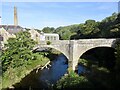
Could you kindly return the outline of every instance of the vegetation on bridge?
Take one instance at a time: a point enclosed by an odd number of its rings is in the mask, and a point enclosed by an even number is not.
[[[45,57],[48,54],[43,52],[34,53],[33,54],[32,49],[37,42],[36,42],[31,39],[30,38],[30,33],[29,33],[25,31],[26,32],[21,32],[17,34],[16,33],[16,38],[11,38],[8,40],[8,44],[5,45],[6,49],[2,52],[0,59],[1,61],[2,59],[2,71],[3,69],[2,77],[3,75],[2,80],[3,78],[2,82],[3,84],[2,88],[5,88],[10,87],[21,80],[23,78],[39,65],[39,66],[43,66],[45,63],[49,61],[49,59]]]

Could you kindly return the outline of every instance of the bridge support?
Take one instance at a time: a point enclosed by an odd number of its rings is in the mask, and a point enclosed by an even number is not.
[[[77,67],[78,65],[78,61],[79,57],[78,52],[78,45],[76,41],[70,41],[69,48],[69,61],[68,65],[70,69],[71,67],[74,72],[77,68],[78,69]]]

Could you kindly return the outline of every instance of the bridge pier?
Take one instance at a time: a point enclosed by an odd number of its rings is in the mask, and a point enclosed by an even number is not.
[[[75,71],[75,70],[79,68],[77,68],[78,64],[78,58],[79,60],[78,50],[78,46],[77,41],[72,40],[71,42],[70,40],[69,49],[69,60],[70,64],[69,62],[69,67],[72,68],[73,71]]]

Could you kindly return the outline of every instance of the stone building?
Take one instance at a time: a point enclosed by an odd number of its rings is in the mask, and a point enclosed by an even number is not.
[[[14,34],[10,34],[8,31],[3,28],[0,28],[0,34],[3,38],[3,43],[7,43],[7,40],[10,38],[15,38],[15,35]]]
[[[32,39],[36,41],[41,41],[48,40],[52,41],[53,40],[59,40],[59,35],[54,33],[44,33],[41,31],[40,33],[34,29],[30,29],[32,30],[29,30],[29,32],[31,35],[31,39]]]
[[[31,39],[36,40],[34,41],[39,41],[40,39],[40,33],[39,33],[34,29],[32,29],[28,31],[31,35]]]
[[[4,46],[2,44],[3,40],[3,36],[0,35],[0,50],[2,50],[2,46]]]
[[[55,33],[43,33],[42,30],[40,34],[40,38],[41,42],[43,40],[51,40],[49,41],[55,40],[59,40],[59,35]]]
[[[17,25],[18,26],[14,25],[0,25],[0,28],[3,28],[11,34],[14,34],[19,32],[23,30],[23,28],[22,27]]]
[[[44,34],[45,36],[45,40],[51,40],[49,41],[55,40],[59,40],[59,35],[54,33],[46,33]]]

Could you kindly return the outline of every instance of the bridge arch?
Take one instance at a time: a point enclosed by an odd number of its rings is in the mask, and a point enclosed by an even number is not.
[[[116,48],[110,47],[96,47],[92,48],[83,53],[80,57],[80,59],[84,59],[88,61],[93,62],[91,63],[99,66],[102,66],[108,68],[110,70],[112,70],[114,68],[116,60],[115,55],[116,54],[114,54],[116,50],[114,49]]]
[[[36,50],[42,48],[51,48],[56,50],[60,52],[69,60],[69,56],[68,55],[64,49],[63,47],[62,50],[59,46],[55,45],[54,46],[50,45],[40,45],[42,46],[38,45],[40,46],[34,48],[34,50]]]
[[[87,52],[94,49],[97,49],[100,48],[98,49],[102,48],[106,48],[113,49],[115,52],[115,48],[111,47],[108,47],[104,46],[102,47],[96,47],[88,49],[83,52],[82,51],[82,55],[80,57]]]
[[[88,45],[90,46],[84,48],[83,46],[84,50],[83,48],[82,52],[79,53],[79,57],[80,57],[86,52],[92,49],[97,48],[101,48],[99,47],[103,48],[102,47],[106,48],[104,47],[109,48],[114,48],[112,49],[116,48],[111,44],[105,45],[100,44],[102,45],[94,45],[96,46],[92,45]]]

